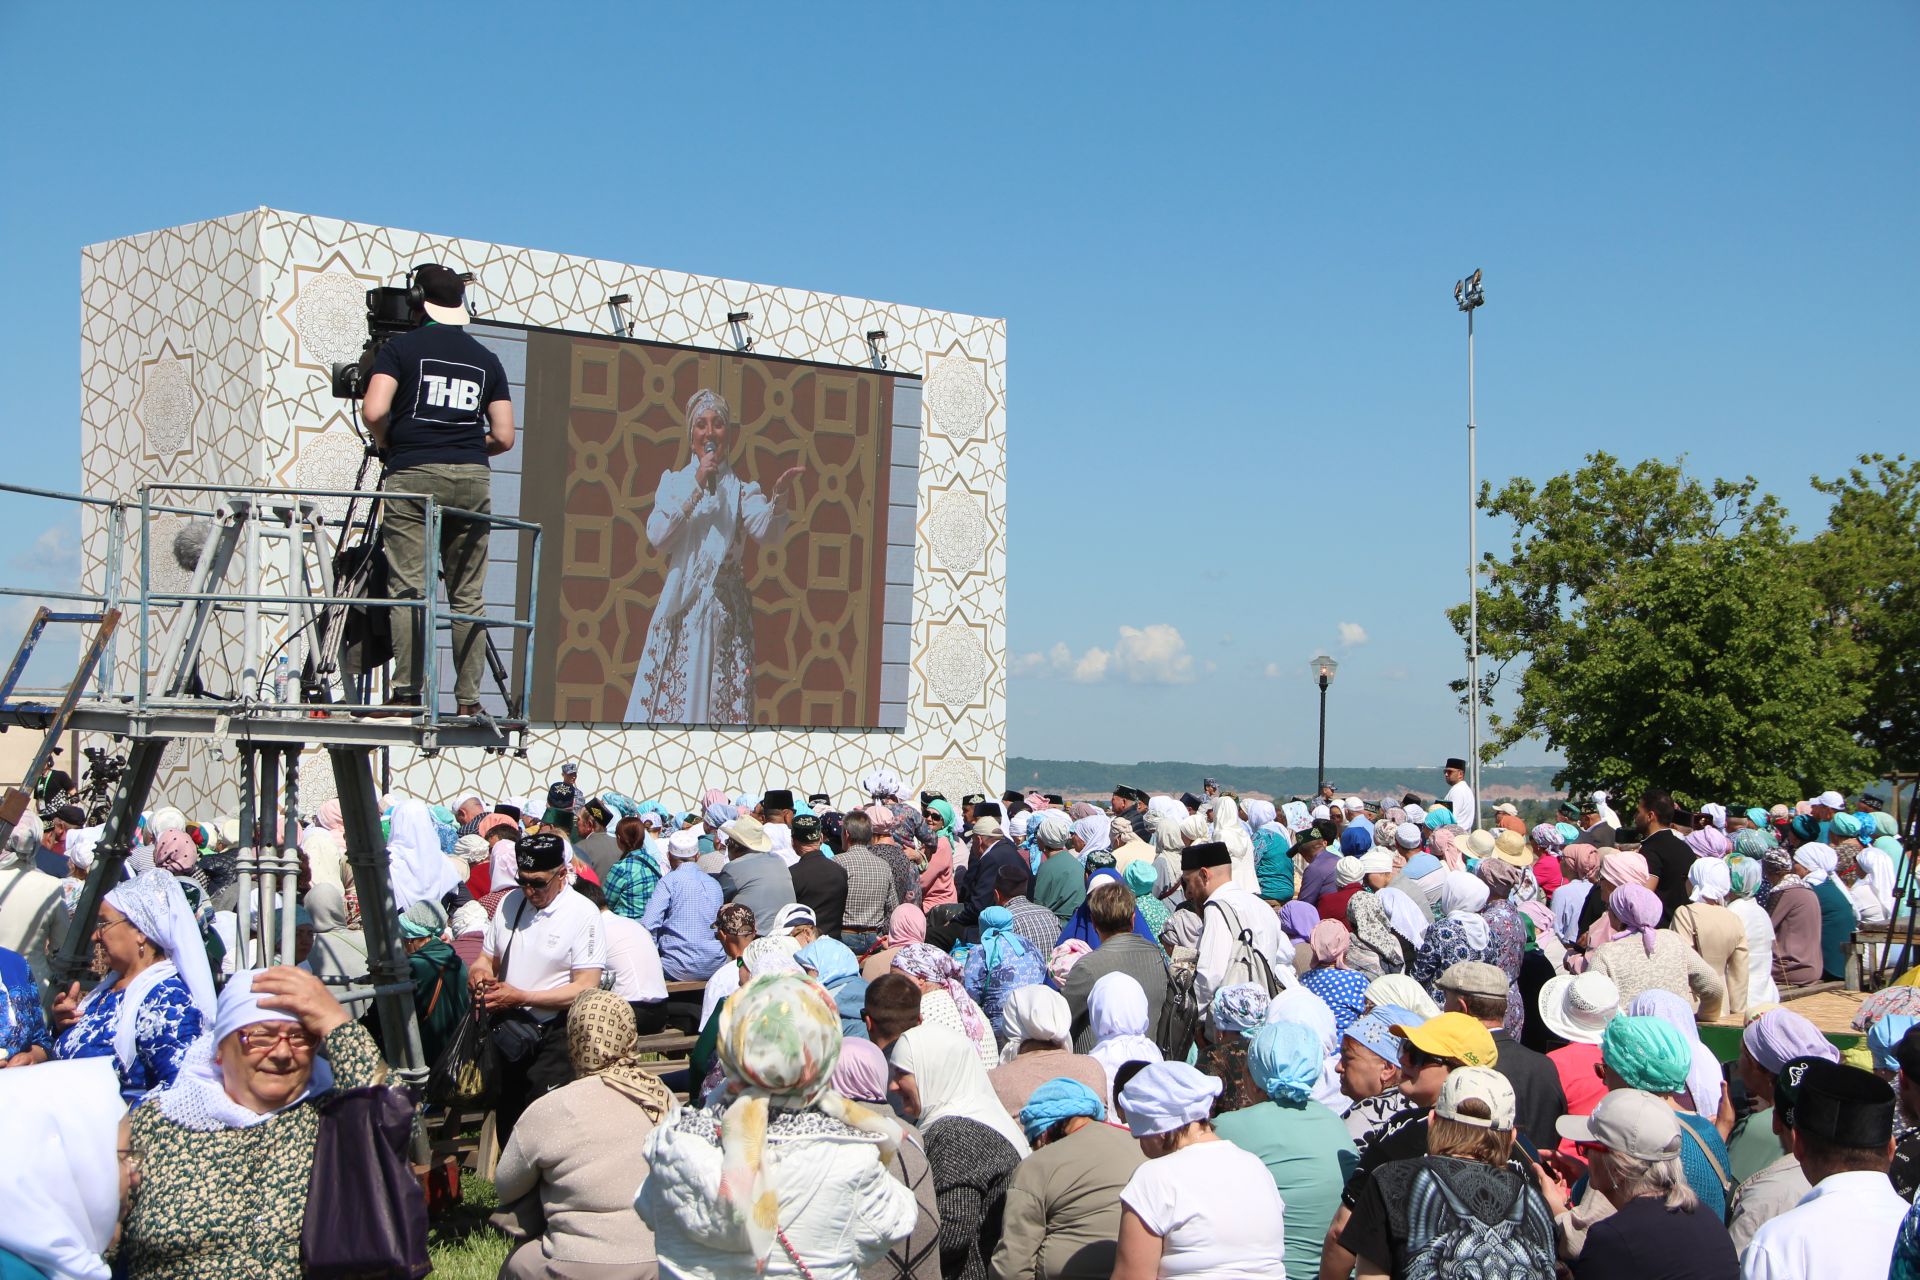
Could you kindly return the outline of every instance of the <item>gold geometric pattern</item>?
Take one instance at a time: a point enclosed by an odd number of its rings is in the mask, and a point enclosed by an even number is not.
[[[559,724],[530,735],[528,759],[454,751],[426,760],[393,753],[393,789],[439,800],[470,786],[491,797],[523,793],[555,776],[560,761],[579,759],[584,784],[638,796],[695,797],[707,785],[748,788],[789,783],[851,799],[859,775],[882,763],[911,783],[939,777],[948,795],[999,787],[1005,754],[1005,541],[1006,328],[1002,320],[496,244],[265,208],[89,246],[82,255],[82,486],[88,493],[134,495],[145,478],[297,484],[302,444],[340,430],[326,374],[301,346],[296,299],[301,278],[332,271],[396,286],[413,263],[435,261],[475,274],[468,296],[482,318],[587,333],[607,331],[607,298],[627,292],[636,338],[722,349],[731,345],[727,313],[748,310],[754,353],[857,367],[868,363],[867,330],[885,329],[891,369],[928,378],[942,363],[967,362],[941,380],[939,406],[923,409],[917,507],[924,522],[935,490],[964,490],[980,499],[990,536],[974,572],[962,575],[937,558],[924,528],[914,542],[909,653],[922,654],[937,623],[958,613],[983,632],[990,669],[980,705],[955,709],[934,698],[916,667],[905,691],[906,728],[892,732],[783,729],[630,730],[618,725]],[[132,413],[141,387],[139,368],[169,341],[196,360],[196,448],[163,465],[142,457],[142,432]],[[231,813],[236,805],[231,765],[195,745],[159,779],[156,792],[196,814]],[[206,661],[208,684],[226,688],[238,659],[238,624],[223,617]],[[85,574],[97,590],[104,561],[104,521],[83,513]],[[131,688],[133,644],[121,646],[121,688]],[[325,769],[310,761],[313,795],[323,794]]]

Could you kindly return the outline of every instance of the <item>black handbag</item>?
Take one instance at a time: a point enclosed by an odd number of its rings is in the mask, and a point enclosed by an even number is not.
[[[432,1066],[427,1085],[427,1100],[436,1105],[449,1108],[489,1110],[495,1101],[499,1086],[497,1055],[488,1052],[488,1038],[484,1010],[476,1005],[449,1040],[439,1059]]]
[[[529,1059],[539,1047],[543,1026],[525,1009],[512,1009],[493,1014],[488,1018],[486,1036],[487,1048],[501,1063],[518,1064]],[[506,947],[501,957],[498,973],[504,979],[519,926],[528,905],[523,896],[515,914]]]
[[[302,1274],[335,1280],[419,1280],[433,1270],[427,1254],[428,1223],[425,1195],[406,1158],[414,1112],[406,1091],[381,1085],[339,1091],[318,1104],[318,1132],[301,1236]]]

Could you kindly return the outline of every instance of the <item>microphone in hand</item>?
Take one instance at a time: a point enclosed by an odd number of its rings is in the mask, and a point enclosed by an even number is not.
[[[718,442],[710,438],[704,442],[703,447],[702,486],[709,491],[713,490],[717,481],[717,466],[704,465],[717,454]]]

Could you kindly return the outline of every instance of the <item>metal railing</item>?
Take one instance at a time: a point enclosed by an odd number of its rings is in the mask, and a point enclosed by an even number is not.
[[[441,529],[447,519],[483,522],[489,534],[508,530],[523,540],[520,563],[538,564],[542,528],[532,521],[443,505],[431,495],[414,492],[153,481],[140,487],[137,502],[0,482],[0,492],[101,509],[105,521],[101,591],[0,585],[0,597],[53,600],[136,612],[137,677],[130,695],[116,689],[116,653],[109,646],[94,676],[91,697],[124,704],[136,714],[226,706],[255,713],[303,715],[356,711],[418,714],[430,730],[442,721],[439,638],[457,625],[478,627],[477,645],[497,629],[516,636],[522,646],[517,668],[500,681],[511,719],[521,719],[532,685],[539,574],[528,575],[525,613],[505,618],[463,613],[440,603]],[[386,608],[418,624],[416,652],[422,675],[418,707],[378,702],[314,702],[261,695],[271,675],[257,659],[265,622],[277,619],[285,629],[272,653],[294,654],[318,641],[320,612],[332,609],[334,626],[344,621],[344,608]],[[423,503],[425,578],[418,597],[345,594],[331,590],[332,558],[361,523],[348,520],[355,508],[394,502]],[[154,523],[162,515],[209,521],[211,532],[190,590],[165,592],[154,587]],[[228,699],[188,696],[183,678],[195,672],[208,623],[214,615],[242,615],[240,685]],[[229,534],[246,540],[242,579],[252,590],[221,590],[231,560],[209,561],[213,540]],[[264,538],[286,544],[286,591],[262,591]],[[347,502],[348,516],[324,516],[318,504],[331,500]],[[130,545],[137,550],[137,571],[130,586],[124,556]],[[167,645],[155,662],[157,634],[171,619]],[[128,521],[137,515],[138,538],[129,540]],[[309,568],[321,580],[321,591],[309,586]]]

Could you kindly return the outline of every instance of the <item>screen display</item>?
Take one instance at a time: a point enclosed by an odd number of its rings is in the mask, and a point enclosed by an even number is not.
[[[533,330],[527,334],[520,514],[542,524],[531,715],[535,720],[699,726],[881,727],[881,642],[889,605],[909,612],[911,594],[886,591],[890,487],[911,484],[918,457],[893,458],[895,374],[606,337]]]

